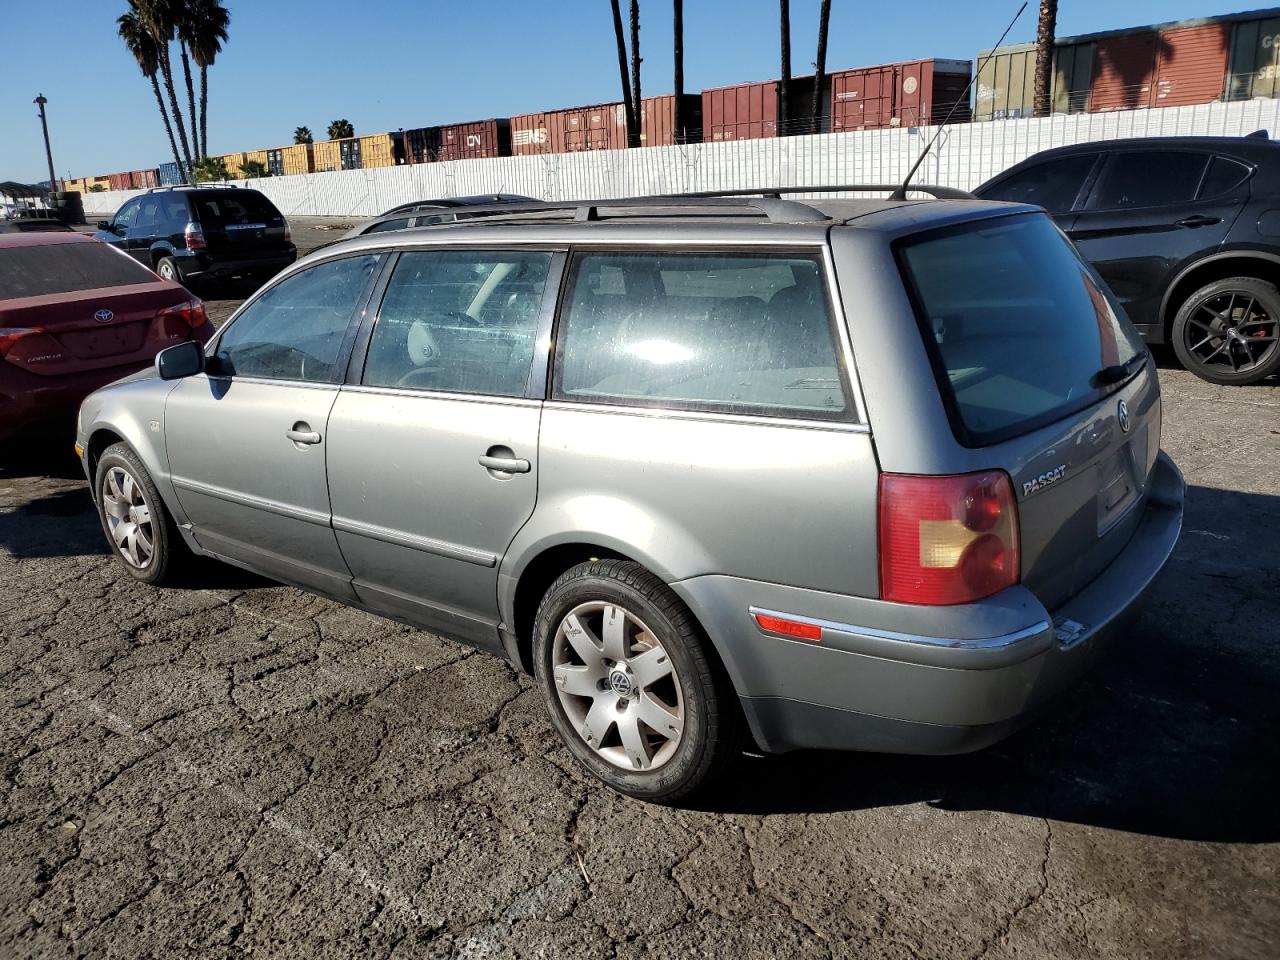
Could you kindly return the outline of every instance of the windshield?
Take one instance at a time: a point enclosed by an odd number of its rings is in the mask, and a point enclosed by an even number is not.
[[[965,443],[978,446],[1023,433],[1090,404],[1140,368],[1133,361],[1145,352],[1142,341],[1100,279],[1053,223],[1041,213],[968,223],[911,239],[900,247],[901,262],[916,299],[922,325],[942,390]]]
[[[62,243],[0,248],[0,300],[30,297],[127,285],[157,282],[157,277],[134,260],[105,244],[96,241],[83,243]]]

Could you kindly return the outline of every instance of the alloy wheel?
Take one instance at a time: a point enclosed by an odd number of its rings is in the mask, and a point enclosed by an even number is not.
[[[156,551],[151,507],[146,498],[141,484],[123,467],[113,465],[104,473],[101,492],[103,509],[109,533],[125,562],[138,569],[145,569],[151,562]]]
[[[1242,292],[1224,291],[1209,296],[1196,305],[1186,322],[1183,334],[1186,349],[1193,359],[1207,367],[1229,367],[1231,373],[1246,373],[1267,362],[1280,346],[1280,323],[1265,310],[1254,296]]]
[[[654,633],[635,614],[615,602],[595,601],[574,606],[561,620],[553,641],[551,667],[558,699],[571,725],[598,756],[615,766],[632,772],[659,769],[676,754],[683,736],[685,716],[682,688],[670,658]]]

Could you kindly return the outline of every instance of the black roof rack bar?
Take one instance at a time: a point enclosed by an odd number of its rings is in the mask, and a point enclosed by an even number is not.
[[[899,189],[900,184],[846,184],[838,185],[764,187],[763,188],[697,192],[680,195],[682,196],[706,198],[751,196],[780,197],[786,194],[809,193],[862,192],[885,191],[890,193]],[[914,191],[930,195],[937,199],[977,199],[972,193],[956,188],[936,185],[912,183],[908,188],[908,192]]]
[[[209,189],[236,189],[239,187],[235,184],[210,181],[202,183],[192,184],[187,184],[165,185],[149,188],[147,192],[162,192],[180,190]]]

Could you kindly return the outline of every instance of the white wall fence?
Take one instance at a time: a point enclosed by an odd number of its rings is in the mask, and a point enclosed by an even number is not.
[[[729,189],[899,182],[936,130],[932,126],[611,151],[456,161],[236,181],[264,192],[287,216],[370,217],[398,204],[415,200],[498,192],[515,193],[548,200],[611,198]],[[918,182],[970,189],[1029,155],[1045,149],[1082,142],[1130,137],[1189,135],[1241,136],[1262,128],[1280,136],[1280,100],[1261,100],[959,124],[947,129],[914,179]],[[141,191],[115,191],[84,195],[85,211],[105,217]]]

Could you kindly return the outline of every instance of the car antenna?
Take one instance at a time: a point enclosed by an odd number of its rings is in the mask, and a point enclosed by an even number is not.
[[[905,200],[909,185],[913,177],[926,158],[933,146],[949,124],[961,102],[968,102],[969,93],[981,70],[994,54],[1028,5],[1027,0],[1024,0],[995,45],[979,63],[961,97],[956,99],[944,120],[908,172],[902,183],[890,196],[890,200]]]

